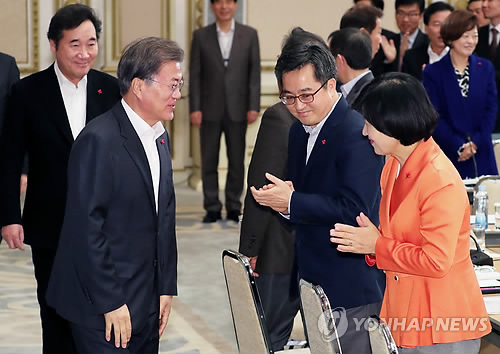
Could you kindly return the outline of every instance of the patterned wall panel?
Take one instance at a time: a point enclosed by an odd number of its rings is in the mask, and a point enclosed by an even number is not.
[[[0,13],[0,50],[15,57],[20,70],[24,74],[28,74],[39,70],[39,40],[38,36],[39,26],[39,0],[14,1],[10,0],[0,0],[0,7],[2,10]]]

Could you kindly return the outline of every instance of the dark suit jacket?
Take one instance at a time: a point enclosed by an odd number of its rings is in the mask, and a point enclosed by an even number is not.
[[[494,71],[496,86],[497,88],[500,87],[500,46],[497,47],[496,55],[493,59],[490,54],[489,37],[489,25],[479,28],[479,38],[478,43],[476,47],[475,54],[478,56],[485,58],[489,60],[493,63],[494,67]],[[500,133],[500,110],[497,114],[497,117],[494,129],[493,131],[496,133]],[[500,106],[500,93],[498,93],[497,100],[497,105]]]
[[[384,162],[384,158],[375,154],[367,138],[362,135],[364,120],[360,114],[351,109],[343,97],[322,127],[306,166],[306,148],[308,136],[299,121],[290,128],[289,143],[289,176],[294,185],[295,191],[291,196],[290,219],[296,226],[296,247],[299,276],[305,280],[322,286],[334,307],[350,308],[382,301],[385,285],[385,275],[375,267],[368,266],[363,255],[350,254],[338,252],[335,245],[331,243],[329,233],[336,223],[343,223],[357,226],[356,217],[361,211],[370,218],[374,224],[378,226],[378,214],[380,198],[380,175]]]
[[[292,225],[284,219],[281,215],[270,208],[259,205],[255,200],[248,188],[244,206],[243,218],[241,227],[239,251],[248,256],[258,256],[256,271],[262,273],[272,273],[283,274],[291,272],[295,253],[295,235]],[[268,183],[264,173],[268,172],[284,180],[288,177],[287,166],[288,136],[290,127],[295,120],[283,103],[279,102],[266,110],[263,115],[248,172],[247,185],[259,188]]]
[[[423,65],[429,64],[428,46],[420,46],[415,48],[409,49],[405,54],[403,60],[402,71],[411,75],[421,81],[422,77]]]
[[[12,86],[12,96],[9,104],[2,149],[4,158],[1,163],[1,170],[6,172],[0,174],[0,211],[1,225],[22,224],[24,228],[25,243],[39,247],[56,248],[63,219],[66,196],[67,174],[67,163],[73,139],[62,96],[53,65],[48,68],[22,79]],[[116,78],[101,72],[92,70],[88,73],[87,92],[87,122],[110,108],[120,97]],[[25,150],[29,158],[29,180],[22,219],[21,218],[19,191],[20,176]]]
[[[374,78],[373,74],[370,72],[364,76],[359,80],[358,80],[349,93],[346,98],[347,103],[349,103],[354,108],[357,104],[357,100],[360,94],[364,87],[370,83]]]
[[[457,161],[458,157],[457,150],[467,141],[467,135],[477,146],[477,152],[475,156],[479,175],[494,175],[498,174],[491,136],[497,115],[497,89],[495,84],[493,64],[486,59],[471,55],[469,62],[469,70],[470,76],[469,91],[467,99],[462,97],[449,53],[441,60],[426,67],[423,74],[423,83],[431,101],[439,114],[439,123],[433,134],[434,139],[455,166],[463,178],[470,177],[476,177],[472,158],[462,162]]]
[[[245,121],[249,110],[260,111],[260,64],[259,43],[257,33],[254,28],[236,23],[228,66],[224,66],[223,60],[217,36],[216,23],[194,31],[192,41],[189,78],[189,97],[190,111],[202,111],[203,119],[209,121],[222,121],[226,107],[231,121]]]
[[[87,327],[104,328],[103,314],[126,304],[129,309],[134,332],[139,331],[151,313],[158,312],[160,295],[176,295],[177,261],[175,230],[175,202],[168,134],[163,135],[165,144],[157,144],[160,157],[161,170],[157,214],[149,164],[142,143],[119,102],[109,111],[88,124],[76,140],[70,155],[68,174],[68,193],[66,211],[61,237],[47,293],[47,301],[62,317]]]
[[[395,64],[394,63],[388,64],[384,63],[386,59],[385,55],[381,46],[380,47],[373,59],[370,68],[375,78],[381,75],[386,71],[386,67],[388,68]],[[391,31],[382,28],[382,33],[390,42],[391,38],[394,42],[397,34]],[[389,70],[392,71],[394,70]]]
[[[15,58],[3,53],[0,53],[0,72],[2,73],[0,76],[0,137],[2,136],[3,124],[4,124],[7,107],[7,103],[11,88],[14,83],[19,80],[20,76],[19,70],[16,63]]]
[[[393,63],[384,65],[384,72],[388,72],[397,71],[398,67],[401,39],[401,34],[399,33],[394,36],[394,42],[397,52],[397,56]],[[418,32],[414,42],[411,49],[415,49],[418,48],[423,47],[427,48],[429,41],[428,36],[419,29],[417,29]]]

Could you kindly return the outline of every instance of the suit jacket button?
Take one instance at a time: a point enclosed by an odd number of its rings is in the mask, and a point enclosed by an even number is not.
[[[153,267],[155,267],[155,269],[157,265],[157,261],[156,258],[153,262]]]
[[[397,281],[399,280],[397,279],[399,279],[397,275],[393,277],[395,278],[394,279]]]

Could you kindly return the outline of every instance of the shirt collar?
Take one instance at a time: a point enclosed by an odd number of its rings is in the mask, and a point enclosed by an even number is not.
[[[447,46],[445,47],[441,53],[442,54],[438,54],[433,51],[430,44],[429,44],[427,52],[429,56],[429,64],[431,64],[440,60],[449,52],[450,48]]]
[[[122,97],[121,102],[123,107],[134,129],[140,138],[147,137],[151,137],[155,140],[163,134],[164,134],[165,130],[161,122],[158,122],[152,126],[147,123],[129,106]]]
[[[56,60],[54,63],[54,68],[56,76],[61,87],[66,86],[64,87],[70,86],[75,89],[75,85],[69,80],[66,77],[59,68]],[[83,87],[86,87],[87,81],[87,75],[86,75],[77,83],[77,88],[80,88],[80,83],[84,85]]]
[[[219,25],[216,21],[216,27],[217,33],[222,34],[228,34],[234,32],[235,26],[235,21],[233,17],[231,24],[231,27],[229,32],[223,32],[219,26]]]
[[[353,79],[341,86],[341,91],[343,95],[347,96],[353,88],[358,81],[365,76],[371,72],[370,70],[367,71],[362,73]]]
[[[309,134],[312,135],[319,132],[326,121],[330,116],[335,108],[337,104],[340,100],[343,94],[339,93],[339,96],[337,100],[333,105],[331,109],[323,119],[313,128],[312,127],[307,125],[303,125],[304,130]]]
[[[499,24],[495,26],[493,26],[490,22],[489,27],[489,31],[490,33],[492,28],[496,28],[496,29],[500,34],[500,24]]]

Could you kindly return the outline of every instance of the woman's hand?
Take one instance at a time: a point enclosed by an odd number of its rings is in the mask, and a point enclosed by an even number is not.
[[[462,147],[464,148],[458,159],[458,161],[465,161],[471,158],[477,151],[477,147],[475,143],[471,141],[472,142],[464,143]]]
[[[381,235],[377,228],[369,219],[369,218],[362,213],[356,218],[359,227],[342,224],[335,224],[335,228],[330,230],[331,242],[338,244],[337,249],[342,252],[347,252],[361,254],[375,254],[376,241]]]

